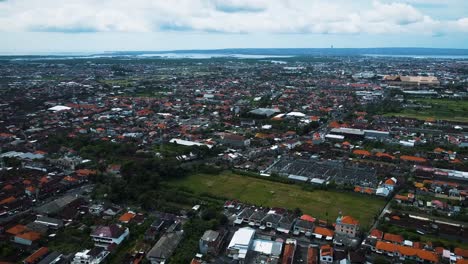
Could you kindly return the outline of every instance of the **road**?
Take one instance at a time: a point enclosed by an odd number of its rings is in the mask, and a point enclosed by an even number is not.
[[[392,211],[389,210],[390,204],[391,206],[391,202],[393,199],[393,194],[391,198],[391,199],[387,202],[385,206],[382,210],[379,216],[376,220],[373,225],[370,229],[369,232],[374,229],[378,227],[377,226],[380,221],[384,216],[387,213]]]

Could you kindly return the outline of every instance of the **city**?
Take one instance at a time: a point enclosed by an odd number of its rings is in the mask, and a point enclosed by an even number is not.
[[[0,98],[2,163],[0,201],[1,209],[2,259],[29,263],[100,263],[106,261],[110,263],[188,263],[230,263],[234,260],[243,263],[384,263],[389,262],[462,263],[468,254],[466,197],[468,192],[467,111],[467,60],[355,57],[326,56],[252,59],[234,58],[189,59],[140,58],[4,59],[0,65],[2,94]]]

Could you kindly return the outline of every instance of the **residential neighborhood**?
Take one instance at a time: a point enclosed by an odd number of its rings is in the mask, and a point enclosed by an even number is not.
[[[468,63],[467,59],[349,56],[318,56],[248,59],[229,57],[202,59],[170,59],[158,57],[101,57],[0,58],[0,263],[58,263],[195,263],[285,264],[316,263],[438,263],[459,264],[468,263],[468,213],[466,200],[468,192]]]

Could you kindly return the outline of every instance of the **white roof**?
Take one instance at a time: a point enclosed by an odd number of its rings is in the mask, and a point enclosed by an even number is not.
[[[248,227],[244,227],[235,232],[229,244],[228,248],[243,247],[248,247],[255,233],[254,229]]]
[[[58,105],[53,107],[52,107],[48,109],[48,110],[56,112],[66,110],[70,110],[71,108],[66,106]]]
[[[327,138],[337,139],[341,139],[340,140],[344,139],[344,136],[343,135],[329,134],[328,134],[324,136]]]
[[[271,254],[273,246],[273,241],[262,240],[258,240],[258,239],[253,241],[253,245],[252,248],[254,251],[269,255]]]
[[[175,143],[180,145],[189,146],[207,146],[209,148],[213,147],[210,145],[197,142],[185,140],[173,138],[168,142],[173,143]]]
[[[307,116],[306,115],[300,112],[291,112],[286,115],[288,116],[303,117]]]

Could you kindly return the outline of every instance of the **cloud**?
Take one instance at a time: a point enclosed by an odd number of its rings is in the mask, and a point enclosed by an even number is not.
[[[315,0],[146,0],[102,0],[98,1],[88,0],[69,0],[65,1],[51,0],[18,0],[0,2],[0,31],[9,32],[64,32],[71,33],[94,32],[151,32],[166,31],[240,33],[245,33],[356,34],[389,34],[412,33],[432,36],[458,32],[468,32],[468,18],[464,17],[451,20],[436,19],[418,9],[416,5],[438,3],[434,0],[409,0],[398,2],[384,0],[378,1],[363,0],[353,1],[339,0],[335,1]]]

